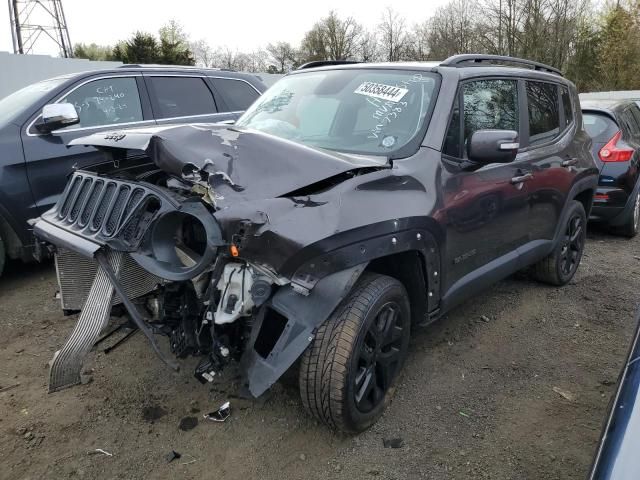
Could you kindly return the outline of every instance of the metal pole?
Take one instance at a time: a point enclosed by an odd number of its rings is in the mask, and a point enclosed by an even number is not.
[[[61,35],[66,36],[66,41],[68,46],[67,57],[71,58],[74,56],[68,28],[64,11],[61,0],[58,0],[59,7],[60,13],[60,17],[63,23],[62,23],[64,28]]]
[[[12,36],[14,44],[14,54],[24,54],[21,27],[19,19],[18,6],[18,0],[9,0],[10,10],[13,15],[12,23],[13,27],[12,32]]]

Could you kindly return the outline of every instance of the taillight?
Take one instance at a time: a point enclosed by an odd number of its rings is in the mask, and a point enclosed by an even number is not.
[[[619,130],[598,153],[600,159],[604,162],[620,162],[629,161],[632,157],[635,151],[633,149],[626,147],[620,147],[616,144],[620,141],[622,134]]]

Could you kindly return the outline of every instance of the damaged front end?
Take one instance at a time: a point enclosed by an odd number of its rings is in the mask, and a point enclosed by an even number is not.
[[[194,374],[201,383],[211,382],[232,359],[240,363],[248,391],[258,397],[286,371],[312,341],[315,329],[330,315],[367,265],[363,262],[316,276],[297,270],[293,261],[305,248],[330,233],[327,225],[289,235],[284,232],[292,227],[287,217],[293,210],[318,207],[303,196],[286,195],[309,188],[321,189],[358,174],[384,168],[379,161],[343,158],[255,132],[244,132],[220,126],[185,125],[120,133],[98,134],[73,142],[96,146],[106,151],[106,163],[73,174],[56,206],[37,221],[33,230],[40,239],[54,246],[62,309],[69,313],[80,311],[77,325],[52,361],[48,389],[52,392],[80,383],[80,373],[87,356],[109,320],[113,308],[123,309],[148,339],[155,353],[169,366],[178,371],[178,363],[156,342],[157,334],[168,336],[171,353],[178,358],[195,355],[203,357]],[[127,151],[145,151],[145,159],[130,160]],[[301,155],[315,157],[303,166],[291,160]]]

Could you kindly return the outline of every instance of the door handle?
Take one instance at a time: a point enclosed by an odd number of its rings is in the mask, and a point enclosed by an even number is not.
[[[518,176],[513,177],[510,182],[512,184],[518,184],[529,180],[533,178],[533,175],[530,173],[526,173],[526,174]]]
[[[563,166],[561,167],[568,167],[576,165],[579,161],[577,158],[572,158],[570,159],[564,160],[561,165]]]

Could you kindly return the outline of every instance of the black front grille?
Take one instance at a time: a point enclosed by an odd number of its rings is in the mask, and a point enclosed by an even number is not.
[[[153,215],[163,200],[151,189],[139,184],[120,180],[102,178],[86,172],[78,171],[72,177],[53,211],[46,213],[45,218],[63,228],[74,231],[88,237],[105,240],[118,235],[121,229],[127,230],[126,241],[139,240],[139,235],[134,234],[138,231],[138,219],[145,217],[145,212],[150,209],[149,214]]]

